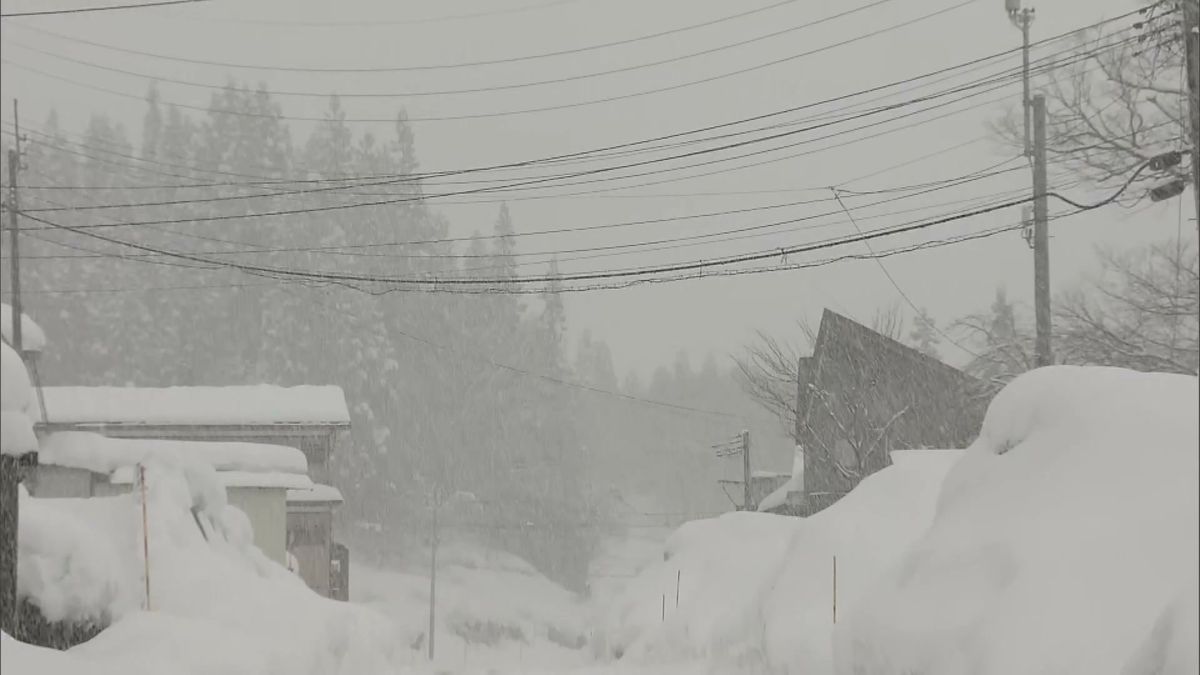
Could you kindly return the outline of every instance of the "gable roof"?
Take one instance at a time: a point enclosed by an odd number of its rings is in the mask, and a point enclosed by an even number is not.
[[[240,386],[143,388],[125,387],[45,387],[43,391],[47,423],[78,425],[163,425],[234,426],[308,425],[349,426],[350,418],[344,395],[339,386],[311,386],[282,387],[270,385],[244,385]]]

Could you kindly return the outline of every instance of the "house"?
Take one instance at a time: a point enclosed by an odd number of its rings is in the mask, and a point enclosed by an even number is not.
[[[290,552],[298,560],[301,576],[316,592],[329,596],[332,585],[328,575],[336,549],[332,531],[332,511],[340,499],[297,502],[287,500],[286,491],[331,485],[330,459],[342,434],[350,429],[349,413],[342,390],[335,386],[280,387],[267,385],[244,386],[144,388],[110,387],[44,387],[45,417],[39,426],[46,435],[67,432],[90,432],[114,439],[136,439],[217,444],[232,452],[231,443],[299,449],[307,471],[307,481],[297,481],[295,476],[264,479],[262,471],[242,471],[240,476],[225,475],[230,502],[240,501],[269,522],[274,522],[280,491],[283,495],[285,522],[284,551],[277,559],[286,564],[288,542],[309,542]],[[329,527],[308,527],[313,519],[329,523]],[[279,550],[274,542],[263,542],[272,551]]]
[[[802,516],[814,513],[833,503],[867,476],[889,465],[891,450],[966,447],[978,434],[988,401],[982,383],[963,372],[827,309],[823,314],[812,356],[801,360],[798,379],[796,436],[804,454]]]
[[[136,466],[154,461],[183,465],[190,462],[211,466],[225,491],[229,503],[245,513],[253,527],[255,544],[272,560],[286,565],[287,511],[287,491],[294,489],[308,489],[314,485],[307,475],[305,458],[299,450],[275,445],[227,442],[213,443],[151,439],[131,439],[111,438],[88,432],[55,432],[46,435],[41,444],[40,465],[28,482],[31,495],[40,498],[84,498],[128,493],[137,483]]]

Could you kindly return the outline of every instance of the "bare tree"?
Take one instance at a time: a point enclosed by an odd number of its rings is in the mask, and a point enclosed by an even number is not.
[[[1196,374],[1200,368],[1200,267],[1193,244],[1181,240],[1153,244],[1143,250],[1121,255],[1105,253],[1101,256],[1102,273],[1085,288],[1064,295],[1058,304],[1057,315],[1064,359],[1077,363],[1120,366],[1138,370]]]
[[[1178,17],[1170,3],[1157,3],[1146,7],[1133,33],[1123,31],[1115,35],[1091,31],[1079,34],[1077,48],[1056,67],[1048,68],[1039,88],[1047,98],[1047,150],[1051,161],[1083,180],[1099,187],[1124,183],[1132,170],[1157,154],[1189,144],[1193,131],[1187,114],[1188,98],[1183,66],[1185,55]],[[1000,137],[1015,147],[1023,147],[1024,126],[1018,111],[995,125]],[[1179,177],[1186,173],[1186,166],[1173,169]],[[1140,180],[1163,180],[1147,173]]]
[[[1181,239],[1152,244],[1142,249],[1124,254],[1100,253],[1101,271],[1096,277],[1057,298],[1052,345],[1057,364],[1115,366],[1141,371],[1197,374],[1200,369],[1200,268],[1194,245]],[[955,323],[955,328],[966,333],[979,355],[965,370],[998,389],[1016,376],[1035,367],[1033,335],[1028,322],[1020,318],[1000,293],[990,311],[965,317]]]
[[[795,438],[797,429],[797,390],[804,353],[811,353],[817,339],[817,331],[808,321],[801,319],[797,324],[799,339],[795,341],[782,340],[757,330],[755,342],[744,348],[742,354],[733,356],[743,389],[757,403],[781,421],[790,437]],[[876,311],[872,321],[872,329],[890,338],[899,340],[904,331],[905,317],[897,304]]]

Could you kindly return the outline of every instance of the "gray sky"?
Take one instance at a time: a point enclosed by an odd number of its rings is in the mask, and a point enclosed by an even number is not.
[[[10,98],[19,97],[23,122],[40,126],[50,108],[57,108],[65,130],[79,131],[92,111],[106,110],[137,132],[145,107],[141,101],[94,91],[23,70],[13,63],[138,96],[145,94],[146,80],[69,63],[21,48],[11,40],[93,63],[183,80],[218,84],[230,77],[265,81],[273,91],[397,93],[482,87],[570,76],[646,63],[770,33],[857,6],[865,2],[802,1],[708,28],[582,54],[478,68],[375,74],[276,73],[184,64],[102,50],[42,36],[25,25],[145,52],[240,63],[346,67],[451,63],[538,53],[618,40],[704,21],[770,3],[705,0],[566,0],[451,0],[444,2],[218,0],[193,6],[5,21],[2,81],[5,121],[10,120]],[[932,19],[845,46],[756,71],[658,94],[556,111],[481,119],[413,122],[419,153],[425,171],[484,165],[588,149],[724,122],[874,86],[1015,47],[1021,36],[1005,19],[1002,0],[979,0]],[[620,371],[669,364],[681,348],[698,364],[708,352],[721,357],[739,349],[757,329],[787,335],[801,316],[816,318],[825,305],[862,320],[901,299],[873,261],[859,261],[812,269],[572,294],[567,301],[571,331],[587,328],[610,343]],[[584,197],[509,201],[517,231],[641,220],[830,197],[825,187],[988,134],[984,124],[1020,101],[1014,88],[1010,100],[850,146],[738,171]],[[350,117],[390,117],[401,104],[414,119],[550,106],[670,86],[779,59],[911,19],[956,4],[953,0],[894,0],[834,22],[677,63],[554,85],[470,94],[342,101]],[[885,264],[903,290],[942,323],[987,306],[998,284],[1023,303],[1031,294],[1031,252],[1015,232],[984,240],[886,259]],[[1192,218],[1190,199],[1178,199],[1135,215],[1114,208],[1058,222],[1052,227],[1053,284],[1056,291],[1074,284],[1094,267],[1095,246],[1122,248],[1174,235],[1179,217]],[[837,205],[826,202],[764,212],[520,240],[523,251],[561,250],[714,232],[829,211]],[[772,236],[560,263],[564,272],[670,262],[782,247],[854,232],[841,216],[814,221],[820,228],[779,227]],[[867,191],[943,179],[996,164],[1014,153],[987,138],[951,152],[849,185]],[[933,205],[1027,186],[1028,172],[1017,171],[995,179],[894,204],[896,210],[927,206],[924,212],[898,213],[858,207],[871,198],[849,200],[863,229],[874,229],[959,208]],[[1037,6],[1034,40],[1131,10],[1132,0],[1047,0]],[[498,204],[439,205],[458,235],[490,230]],[[995,227],[1020,218],[1018,207],[919,234],[930,239]],[[322,98],[281,97],[288,116],[320,116],[327,103]],[[163,83],[162,98],[205,107],[207,90]],[[5,12],[44,8],[44,2],[4,0]],[[423,21],[528,6],[539,7],[482,17]],[[544,256],[531,255],[523,272],[542,273]],[[722,195],[702,193],[803,189],[807,191]],[[388,136],[388,124],[356,124]],[[101,0],[62,1],[55,6],[102,4]],[[947,346],[946,359],[960,361],[963,355]],[[643,181],[699,173],[693,169]],[[811,150],[847,137],[798,148]]]

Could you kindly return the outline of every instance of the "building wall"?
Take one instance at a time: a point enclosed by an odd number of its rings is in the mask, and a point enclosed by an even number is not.
[[[84,498],[93,496],[92,491],[93,474],[89,470],[42,464],[36,468],[27,484],[31,495],[40,498]]]
[[[254,543],[271,559],[286,566],[285,556],[287,529],[286,490],[278,488],[238,487],[230,487],[226,490],[229,503],[243,511],[249,519],[254,531]]]
[[[312,590],[325,597],[330,597],[330,584],[332,544],[332,513],[329,508],[306,508],[289,510],[287,517],[288,549],[298,561],[300,576]]]

